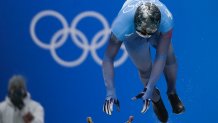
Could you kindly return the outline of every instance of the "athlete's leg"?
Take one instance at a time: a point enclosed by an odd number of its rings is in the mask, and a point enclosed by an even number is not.
[[[159,120],[162,122],[167,122],[168,118],[168,113],[162,100],[161,97],[159,90],[156,87],[153,92],[152,99],[151,97],[152,103],[152,104],[154,112]],[[143,83],[145,88],[147,84],[148,83],[152,68],[152,64],[150,64],[148,68],[143,70],[138,69],[141,80]]]
[[[174,113],[178,114],[184,112],[185,110],[185,108],[178,96],[176,90],[176,83],[177,73],[178,67],[175,55],[173,50],[172,43],[169,48],[166,64],[165,68],[164,69],[164,74],[167,82],[168,90],[167,89],[168,98],[170,102]]]
[[[159,90],[156,87],[153,92],[151,100],[152,100],[152,104],[154,112],[159,120],[162,122],[166,122],[168,119],[168,113],[162,100],[161,97]],[[145,88],[149,80],[151,74],[152,68],[152,61],[150,60],[146,60],[148,61],[141,63],[143,64],[138,64],[137,66],[140,77],[141,80],[144,85]],[[148,57],[145,59],[151,59],[151,55],[146,55]],[[150,50],[149,49],[149,54],[150,54]]]
[[[167,92],[168,94],[175,93],[176,93],[176,81],[178,68],[178,64],[177,63],[175,54],[173,50],[172,44],[171,43],[169,47],[168,54],[166,64],[164,69],[164,73],[167,83],[167,88],[168,86]]]

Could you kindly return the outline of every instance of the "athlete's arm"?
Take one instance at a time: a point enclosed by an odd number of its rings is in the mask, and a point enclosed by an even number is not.
[[[114,79],[114,60],[121,46],[122,42],[118,40],[114,34],[112,33],[110,38],[109,43],[105,52],[103,60],[103,65],[102,65],[104,81],[105,83],[107,96],[103,107],[103,111],[108,114],[111,115],[111,113],[113,109],[113,104],[116,104],[119,111],[119,101],[117,99],[115,90]]]
[[[105,52],[103,60],[103,75],[105,83],[105,84],[107,91],[107,96],[113,96],[114,90],[115,92],[114,88],[115,90],[114,83],[114,60],[121,46],[122,42],[117,39],[113,33],[112,33],[110,38],[109,43]]]
[[[157,47],[156,52],[155,60],[153,66],[149,80],[148,85],[145,87],[149,90],[153,90],[155,85],[156,85],[156,83],[160,77],[161,73],[162,74],[164,67],[166,63],[166,60],[168,51],[172,36],[172,29],[166,33],[162,34],[161,35],[160,40]]]

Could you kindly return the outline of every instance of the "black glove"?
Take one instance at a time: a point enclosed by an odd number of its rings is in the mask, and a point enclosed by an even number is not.
[[[107,97],[105,100],[105,102],[103,106],[103,110],[106,114],[111,115],[112,115],[113,108],[113,104],[115,104],[117,108],[117,111],[120,111],[120,107],[119,100],[111,97]]]
[[[151,99],[150,100],[152,93],[152,91],[146,88],[144,90],[134,97],[133,96],[132,100],[142,99],[144,104],[142,109],[141,113],[145,113],[149,108]]]

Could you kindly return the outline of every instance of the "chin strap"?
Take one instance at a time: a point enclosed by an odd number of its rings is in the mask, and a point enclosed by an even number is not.
[[[150,38],[152,36],[150,35],[144,35],[141,33],[137,31],[136,32],[140,37],[145,38]]]

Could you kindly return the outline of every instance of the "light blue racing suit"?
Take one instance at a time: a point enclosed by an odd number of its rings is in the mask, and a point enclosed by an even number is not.
[[[165,5],[158,0],[127,0],[124,4],[118,15],[115,20],[112,26],[112,32],[109,44],[105,53],[103,63],[103,71],[104,79],[107,90],[107,96],[114,98],[116,98],[115,88],[114,83],[114,67],[113,65],[114,59],[119,50],[119,48],[123,42],[128,53],[130,58],[134,64],[137,68],[139,72],[141,80],[143,83],[145,88],[152,90],[155,88],[156,83],[160,77],[160,76],[164,70],[165,77],[167,81],[168,87],[168,93],[175,91],[175,86],[177,67],[176,59],[173,50],[171,42],[172,31],[173,27],[173,19],[172,15]],[[134,26],[134,16],[137,8],[140,4],[148,2],[155,4],[159,9],[161,13],[161,20],[160,25],[158,31],[149,38],[144,38],[137,33],[136,32]],[[150,52],[150,46],[153,46],[156,50],[156,55],[153,65]],[[156,94],[149,94],[153,96]],[[147,98],[152,98],[151,96]]]

